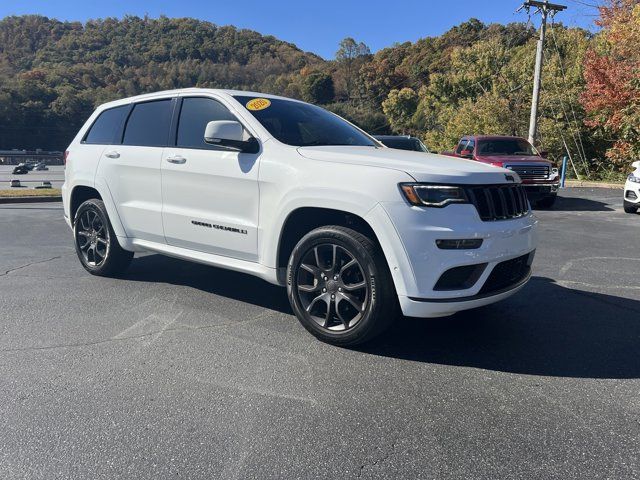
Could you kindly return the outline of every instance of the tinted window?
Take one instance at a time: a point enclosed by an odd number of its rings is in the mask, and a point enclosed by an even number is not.
[[[468,144],[466,145],[465,150],[473,151],[475,147],[475,140],[469,140]]]
[[[511,155],[534,156],[538,154],[528,141],[518,138],[508,138],[506,139],[502,139],[484,140],[479,143],[478,154],[494,155]]]
[[[177,145],[182,147],[191,148],[206,148],[213,149],[220,148],[213,145],[207,144],[204,140],[205,129],[208,122],[219,120],[237,120],[224,105],[215,100],[207,98],[184,98],[182,104],[178,127],[177,140]]]
[[[373,140],[359,130],[337,116],[319,107],[299,102],[280,99],[270,98],[267,106],[259,110],[248,110],[276,139],[288,145],[299,146],[343,145],[360,146],[376,146]],[[242,96],[233,97],[246,107],[247,103],[260,97]]]
[[[428,151],[420,141],[416,138],[384,138],[380,140],[388,147],[396,149],[415,151],[426,152]]]
[[[85,137],[84,142],[91,144],[108,144],[119,143],[115,137],[119,133],[126,115],[129,109],[128,105],[119,107],[106,110],[100,114],[89,130]]]
[[[456,150],[456,153],[459,154],[464,150],[467,143],[468,143],[468,139],[462,139],[459,144]]]
[[[136,104],[128,119],[124,135],[123,144],[127,145],[148,146],[166,146],[169,131],[171,114],[171,99]]]

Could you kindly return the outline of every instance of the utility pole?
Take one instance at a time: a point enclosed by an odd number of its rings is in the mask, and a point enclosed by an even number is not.
[[[530,0],[525,2],[518,10],[525,9],[528,13],[532,7],[536,9],[535,13],[540,13],[542,20],[540,30],[540,36],[537,45],[535,69],[531,110],[529,132],[528,140],[533,145],[535,141],[537,132],[537,128],[538,108],[540,89],[543,58],[543,52],[546,30],[547,19],[551,14],[552,18],[557,12],[565,10],[568,7],[561,5],[548,3],[548,0],[540,1]]]

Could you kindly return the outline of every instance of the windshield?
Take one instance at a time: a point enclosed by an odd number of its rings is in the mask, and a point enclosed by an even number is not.
[[[484,140],[479,141],[477,154],[482,155],[511,155],[536,156],[539,154],[532,145],[526,140],[517,138],[502,139]]]
[[[237,95],[233,97],[238,101],[279,141],[292,146],[317,146],[338,145],[361,146],[376,146],[373,140],[356,128],[337,116],[319,107],[304,103],[274,98],[264,99],[258,97]]]
[[[388,137],[378,139],[385,145],[390,148],[405,150],[425,152],[429,152],[428,150],[420,140],[416,138]]]

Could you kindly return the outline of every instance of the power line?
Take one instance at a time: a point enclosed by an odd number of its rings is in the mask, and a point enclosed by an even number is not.
[[[564,85],[565,85],[565,91],[568,86],[568,82],[564,67],[562,58],[556,36],[555,31],[555,25],[552,18],[550,33],[551,31],[551,35],[557,56],[558,56],[560,69]],[[570,108],[577,132],[577,136],[579,144],[578,150],[581,154],[585,162],[588,163],[584,146],[580,132],[580,124],[578,121],[576,113],[572,103],[569,99],[568,103]]]

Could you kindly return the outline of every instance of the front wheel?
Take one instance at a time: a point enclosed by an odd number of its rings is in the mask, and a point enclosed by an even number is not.
[[[325,342],[341,346],[353,346],[370,340],[388,328],[398,313],[396,294],[386,261],[379,247],[369,238],[351,229],[338,226],[326,226],[311,231],[300,240],[291,254],[287,271],[287,290],[292,309],[303,326],[316,337]]]
[[[630,202],[627,202],[625,199],[624,204],[624,212],[632,214],[637,213],[638,209],[638,206],[635,205]]]
[[[109,220],[107,212],[102,200],[96,199],[90,199],[81,204],[76,213],[73,227],[76,252],[83,267],[92,274],[100,276],[113,276],[122,273],[128,266],[133,256],[133,252],[125,251],[119,244]]]

